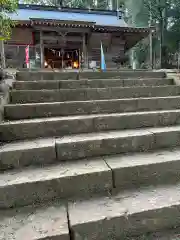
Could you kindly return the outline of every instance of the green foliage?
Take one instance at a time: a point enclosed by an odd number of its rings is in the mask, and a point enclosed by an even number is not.
[[[0,40],[9,39],[11,34],[11,30],[12,28],[15,24],[15,22],[11,21],[10,16],[9,18],[8,13],[12,13],[13,12],[17,9],[18,5],[18,0],[1,0],[0,3]]]
[[[148,23],[148,12],[143,3],[143,0],[135,0],[137,1],[131,0],[125,0],[124,5],[125,3],[125,7],[128,11],[128,14],[127,19],[128,23],[134,25],[132,26],[141,27],[146,27]]]
[[[180,41],[180,0],[135,0],[137,1],[129,0],[125,0],[125,6],[128,10],[128,15],[127,19],[130,24],[137,27],[148,27],[150,23],[156,29],[156,33],[153,37],[153,58],[156,59],[155,63],[159,62],[162,67],[166,67],[171,55],[179,51]],[[149,41],[148,39],[145,41],[143,41],[136,46],[135,50],[136,54],[135,54],[140,63],[148,63],[150,58],[149,49]]]

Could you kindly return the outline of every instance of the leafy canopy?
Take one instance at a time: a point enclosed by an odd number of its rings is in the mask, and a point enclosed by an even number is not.
[[[11,34],[11,30],[12,28],[15,24],[8,15],[8,13],[12,13],[12,12],[16,11],[16,10],[18,6],[18,0],[0,0],[0,40],[2,40],[9,39]]]

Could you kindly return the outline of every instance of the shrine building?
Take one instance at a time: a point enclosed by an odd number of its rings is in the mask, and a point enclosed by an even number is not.
[[[136,28],[128,26],[123,19],[123,15],[121,11],[100,10],[87,9],[61,8],[47,6],[29,5],[23,5],[19,5],[17,12],[10,15],[12,19],[17,22],[16,27],[13,28],[11,39],[5,42],[5,52],[7,65],[10,67],[23,67],[25,62],[25,48],[29,45],[30,59],[33,64],[42,68],[49,67],[61,69],[62,68],[79,68],[81,60],[84,67],[88,68],[90,64],[93,60],[99,67],[101,59],[101,42],[102,44],[107,68],[113,68],[117,66],[117,60],[123,62],[125,58],[125,52],[134,46],[140,40],[148,36],[149,32],[149,28]]]

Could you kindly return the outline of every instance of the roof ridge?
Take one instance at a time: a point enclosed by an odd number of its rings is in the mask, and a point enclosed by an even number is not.
[[[45,5],[27,4],[19,4],[19,9],[28,9],[33,10],[50,11],[68,12],[77,13],[95,14],[106,15],[117,16],[117,11],[115,10],[98,9],[74,8],[65,7],[51,6]],[[122,11],[118,11],[120,12],[121,15],[122,13]]]

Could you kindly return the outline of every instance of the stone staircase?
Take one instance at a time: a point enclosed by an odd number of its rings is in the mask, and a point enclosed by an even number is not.
[[[144,239],[145,234],[159,232],[180,226],[180,91],[180,86],[173,85],[173,80],[167,78],[163,72],[129,71],[98,73],[87,72],[81,73],[79,81],[76,73],[22,72],[17,73],[17,80],[10,94],[11,103],[5,107],[5,121],[0,124],[0,138],[1,142],[0,153],[0,240],[103,240],[126,239]],[[159,239],[157,236],[151,239]],[[174,239],[170,237],[166,240]]]

